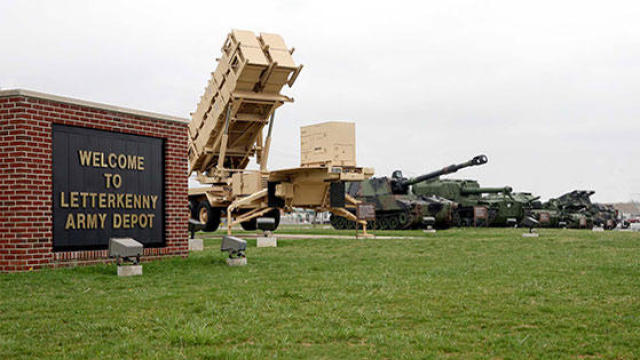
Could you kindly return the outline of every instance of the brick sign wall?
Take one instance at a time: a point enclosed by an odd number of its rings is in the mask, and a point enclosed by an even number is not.
[[[107,257],[106,242],[109,236],[132,236],[145,244],[145,260],[168,256],[184,256],[188,255],[187,159],[187,122],[183,119],[21,90],[0,90],[0,271],[24,271],[49,266],[66,266],[110,261]],[[114,176],[118,177],[119,187],[113,184]]]

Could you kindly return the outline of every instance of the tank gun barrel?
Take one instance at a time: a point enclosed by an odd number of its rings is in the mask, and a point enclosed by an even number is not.
[[[461,193],[465,195],[473,194],[496,193],[502,193],[509,194],[512,192],[512,188],[510,186],[506,186],[504,187],[488,187],[468,188],[464,188],[464,186],[461,190]]]
[[[423,175],[408,179],[403,183],[406,186],[412,185],[417,183],[444,175],[457,172],[460,169],[468,167],[482,165],[488,162],[488,159],[486,155],[478,155],[470,160],[463,163],[457,164],[453,164],[439,170],[428,173]]]

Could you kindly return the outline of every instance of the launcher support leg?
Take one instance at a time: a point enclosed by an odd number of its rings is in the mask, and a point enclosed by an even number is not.
[[[270,147],[271,143],[272,133],[275,117],[275,108],[272,113],[270,118],[267,136],[266,141],[263,147],[260,162],[260,168],[263,172],[267,170],[267,163],[269,155]]]
[[[228,142],[229,126],[231,114],[231,102],[227,108],[225,124],[224,130],[221,141],[218,157],[217,169],[219,172],[223,170]]]
[[[249,220],[262,215],[272,209],[271,207],[263,208],[257,207],[245,214],[243,214],[234,222],[232,216],[233,211],[243,205],[247,205],[259,200],[267,196],[267,189],[263,189],[246,197],[236,200],[227,207],[227,234],[231,235],[232,226],[241,222]]]
[[[334,214],[340,216],[344,217],[356,223],[356,236],[358,236],[358,224],[362,225],[363,229],[363,233],[362,236],[365,237],[372,237],[372,235],[367,233],[367,222],[364,220],[360,220],[352,213],[348,211],[343,208],[328,208],[329,211]]]
[[[363,227],[363,232],[362,236],[366,238],[369,237],[373,237],[373,235],[367,233],[367,221],[362,220],[360,220],[364,222],[362,223]]]
[[[227,210],[227,235],[232,235],[232,230],[231,232],[232,226],[232,211],[231,207],[228,207]]]

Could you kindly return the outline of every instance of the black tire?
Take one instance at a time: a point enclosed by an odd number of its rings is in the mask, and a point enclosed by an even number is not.
[[[400,223],[397,216],[393,215],[388,218],[388,224],[389,230],[399,230],[400,228]]]
[[[241,227],[246,231],[253,231],[257,230],[257,218],[256,218],[243,222],[240,223]],[[274,219],[275,221],[275,228],[276,230],[279,225],[280,219],[280,210],[278,209],[273,209],[268,212],[261,217],[269,217]]]
[[[197,200],[191,199],[189,201],[189,207],[191,219],[192,218],[197,220],[198,218],[197,214],[198,206],[199,204]]]
[[[339,230],[343,230],[344,228],[342,220],[341,222],[341,217],[338,216],[334,214],[331,214],[330,217],[330,223],[333,228]]]
[[[268,217],[274,218],[275,222],[275,226],[274,230],[276,230],[278,228],[280,221],[280,215],[281,217],[280,210],[278,209],[273,209],[265,215]]]
[[[384,230],[388,230],[390,229],[389,224],[388,217],[383,217],[379,218],[376,218],[380,220],[378,222],[379,226],[379,229]]]
[[[256,218],[243,222],[240,223],[240,224],[243,230],[248,231],[255,231],[257,228],[257,222]]]
[[[348,229],[349,225],[349,221],[345,218],[344,217],[333,214],[331,214],[330,221],[331,224],[335,229],[340,230],[344,230]]]
[[[211,207],[208,201],[204,200],[199,203],[197,214],[197,220],[204,224],[204,228],[203,231],[210,232],[216,231],[219,227],[220,223],[221,212],[219,208],[215,208]]]
[[[370,230],[374,230],[376,225],[376,222],[372,220],[368,220],[370,221],[367,221],[367,229]]]

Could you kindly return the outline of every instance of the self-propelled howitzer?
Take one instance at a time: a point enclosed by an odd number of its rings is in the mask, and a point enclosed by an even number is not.
[[[424,196],[438,196],[456,202],[458,206],[454,214],[456,225],[467,225],[478,224],[478,216],[485,216],[481,222],[486,225],[506,225],[519,222],[524,214],[520,206],[515,209],[510,209],[514,204],[523,202],[513,198],[513,188],[508,186],[500,187],[481,187],[477,181],[466,179],[442,179],[438,177],[430,177],[412,185],[412,191],[415,195]]]
[[[514,190],[510,186],[498,187],[473,187],[468,185],[470,184],[466,184],[461,187],[461,191],[460,191],[462,195],[471,195],[494,194],[500,193],[504,194],[509,194]]]
[[[400,170],[394,171],[391,177],[376,177],[365,181],[348,183],[346,191],[348,195],[361,202],[373,204],[376,210],[376,221],[369,226],[381,229],[396,230],[414,228],[424,226],[424,217],[435,217],[435,227],[440,228],[445,228],[452,225],[454,211],[457,205],[453,202],[437,196],[419,196],[409,193],[411,185],[446,174],[455,172],[461,168],[483,164],[487,162],[487,156],[479,155],[469,161],[455,165],[451,165],[442,169],[412,178],[405,178]],[[336,229],[346,229],[356,227],[353,222],[339,216],[332,216],[331,223]]]
[[[395,194],[407,194],[409,191],[409,187],[418,183],[437,178],[443,175],[454,173],[461,169],[468,167],[482,165],[488,162],[488,159],[486,155],[479,155],[466,162],[458,164],[453,164],[439,170],[431,172],[415,177],[407,179],[403,177],[401,171],[397,170],[392,173],[392,189]]]
[[[533,208],[535,203],[540,197],[527,192],[510,192],[489,193],[483,197],[491,210],[492,216],[490,220],[489,226],[512,226],[520,224],[529,210]]]

